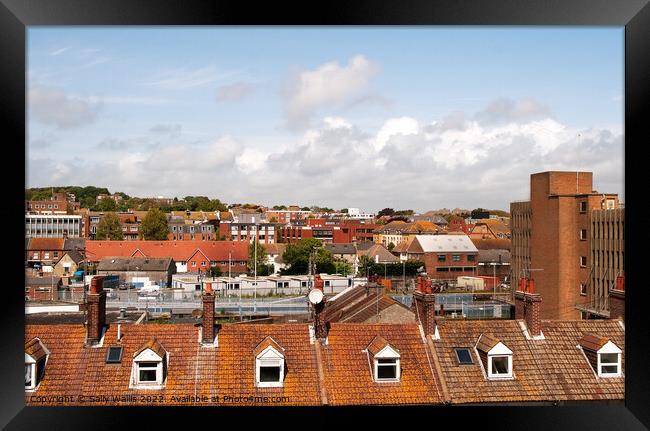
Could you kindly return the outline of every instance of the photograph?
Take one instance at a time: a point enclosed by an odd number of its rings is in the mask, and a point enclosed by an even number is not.
[[[167,406],[251,407],[294,406],[626,406],[625,256],[625,26],[68,26],[44,25],[25,27],[25,201],[24,308],[25,405],[30,407]]]

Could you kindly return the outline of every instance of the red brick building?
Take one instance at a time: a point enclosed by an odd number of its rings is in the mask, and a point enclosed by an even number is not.
[[[315,238],[327,243],[335,243],[339,244],[344,243],[369,242],[373,241],[373,231],[379,227],[378,225],[359,220],[350,220],[340,221],[324,219],[308,219],[305,226],[278,226],[278,238],[287,243],[294,242],[304,238]]]
[[[401,260],[419,260],[424,262],[427,274],[431,278],[439,280],[456,280],[458,276],[477,276],[478,250],[467,235],[416,235],[408,244],[405,251],[400,253]]]
[[[102,258],[115,256],[126,257],[171,257],[176,262],[177,272],[207,272],[211,266],[218,266],[223,273],[228,273],[229,266],[232,274],[247,273],[248,251],[248,243],[232,241],[147,241],[143,240],[129,241],[94,241],[90,240],[86,242],[86,259],[97,264]]]
[[[518,230],[518,235],[513,235],[513,249],[526,248],[529,252],[529,262],[518,262],[520,253],[513,253],[513,282],[517,283],[519,278],[526,277],[534,278],[537,291],[545,297],[541,312],[542,318],[553,319],[579,319],[581,315],[577,308],[586,304],[586,287],[590,277],[591,262],[589,238],[591,211],[603,209],[616,209],[619,205],[617,194],[602,194],[593,189],[593,174],[589,172],[563,172],[551,171],[531,175],[531,187],[529,208],[520,202],[511,204],[512,222],[512,231]],[[520,235],[520,225],[527,226],[527,233]]]

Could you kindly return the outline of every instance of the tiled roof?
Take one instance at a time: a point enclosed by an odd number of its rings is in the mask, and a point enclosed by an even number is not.
[[[281,256],[286,250],[286,244],[273,243],[271,244],[264,244],[263,246],[265,249],[267,254],[272,255],[279,255]]]
[[[39,336],[51,352],[43,380],[36,395],[72,395],[75,400],[79,396],[109,395],[108,399],[99,400],[92,405],[142,404],[137,400],[113,400],[112,395],[154,395],[163,397],[165,405],[182,404],[229,405],[222,400],[224,396],[240,396],[253,398],[230,405],[270,405],[262,399],[254,397],[279,397],[271,405],[320,405],[321,401],[316,359],[307,324],[277,324],[271,325],[235,324],[223,326],[219,332],[219,347],[198,347],[198,327],[192,324],[121,324],[121,342],[116,341],[117,325],[110,325],[105,335],[102,347],[84,348],[85,330],[82,325],[26,325],[26,341]],[[159,390],[148,390],[129,388],[133,357],[154,336],[169,354],[168,370],[164,388]],[[256,388],[255,383],[255,358],[252,350],[269,335],[283,347],[287,368],[283,388]],[[117,345],[123,346],[122,362],[117,364],[107,364],[105,360],[108,348]],[[221,402],[181,399],[186,396],[220,396]],[[29,404],[29,393],[25,400]]]
[[[157,339],[157,338],[153,337],[148,341],[139,349],[132,355],[135,357],[139,355],[139,354],[148,349],[152,351],[161,358],[165,357],[166,351]]]
[[[370,354],[375,355],[380,352],[383,348],[389,345],[389,343],[382,337],[378,335],[372,341],[368,346],[367,349]]]
[[[279,345],[275,341],[271,336],[267,336],[257,345],[253,351],[254,356],[256,357],[265,350],[269,346],[276,350],[277,352],[282,353],[285,349]]]
[[[495,262],[510,263],[511,258],[511,254],[509,250],[501,249],[496,249],[484,250],[479,248],[478,255],[478,262]]]
[[[64,241],[64,249],[67,250],[85,250],[85,245],[86,239],[84,238],[66,238]]]
[[[477,249],[482,250],[498,249],[509,250],[511,249],[511,245],[512,243],[510,239],[494,239],[490,238],[486,239],[471,238],[472,243],[476,246]]]
[[[497,345],[500,341],[491,334],[481,334],[478,340],[476,347],[479,350],[487,354],[493,347]]]
[[[44,349],[42,344],[38,338],[33,338],[25,344],[25,353],[31,356],[34,361],[38,362],[41,358],[45,357],[47,353]]]
[[[351,254],[353,255],[357,253],[357,249],[353,243],[327,243],[329,244],[324,244],[324,248],[334,254]]]
[[[170,257],[179,262],[188,260],[199,250],[212,261],[228,261],[230,252],[234,261],[248,260],[248,243],[232,241],[153,241],[139,240],[121,241],[87,240],[86,245],[86,255],[89,260],[98,262],[104,257],[116,256],[131,257],[139,249],[146,257]]]
[[[399,258],[394,255],[387,249],[383,245],[379,244],[375,244],[368,249],[360,251],[357,254],[361,256],[365,255],[375,261],[376,256],[378,256],[379,262],[399,262]]]
[[[601,349],[609,340],[607,337],[600,336],[596,334],[591,333],[587,333],[581,338],[579,343],[583,348],[588,350],[597,351]]]
[[[624,378],[598,378],[586,358],[577,346],[585,333],[596,333],[606,335],[620,348],[624,348],[624,331],[617,321],[603,320],[563,321],[542,321],[542,331],[544,339],[537,340],[527,339],[517,320],[447,320],[438,320],[439,339],[432,342],[453,402],[458,403],[548,401],[569,400],[622,400],[624,396]],[[481,335],[490,333],[514,352],[512,357],[514,380],[487,380],[474,347]],[[459,365],[454,349],[460,347],[468,348],[474,363],[470,365]]]
[[[323,366],[329,404],[334,405],[413,404],[434,404],[443,402],[443,396],[434,376],[430,354],[422,338],[417,324],[366,324],[332,323],[326,345],[322,346],[323,356]],[[390,345],[399,350],[400,354],[401,377],[399,382],[381,383],[374,382],[372,366],[368,353],[364,351],[377,335],[384,338]]]
[[[34,250],[64,250],[64,238],[31,238],[29,242],[27,250],[29,251]]]
[[[166,271],[172,264],[172,259],[168,258],[116,257],[106,257],[101,259],[97,266],[97,271]]]

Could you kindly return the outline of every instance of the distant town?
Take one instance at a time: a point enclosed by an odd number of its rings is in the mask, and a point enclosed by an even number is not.
[[[138,394],[159,397],[166,404],[191,405],[231,403],[297,405],[532,403],[549,404],[624,400],[624,206],[617,195],[593,190],[593,172],[552,171],[530,174],[530,199],[510,203],[509,209],[440,209],[423,212],[389,207],[372,214],[359,207],[338,209],[282,203],[271,207],[254,204],[226,203],[205,196],[167,197],[134,197],[99,187],[56,186],[26,189],[25,216],[26,403],[57,406],[56,395],[71,395],[68,405],[79,405],[100,387],[107,391],[89,404],[138,405]],[[79,371],[74,377],[65,372],[70,365]]]

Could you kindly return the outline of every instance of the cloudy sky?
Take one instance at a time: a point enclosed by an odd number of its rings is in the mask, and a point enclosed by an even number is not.
[[[624,200],[623,89],[624,28],[375,27],[365,28],[261,28],[169,27],[157,28],[29,27],[28,32],[28,99],[27,186],[95,185],[137,196],[172,196],[205,195],[227,202],[358,207],[372,212],[388,206],[422,211],[446,207],[509,209],[509,201],[529,198],[529,174],[549,170],[584,170],[594,172],[594,186],[598,191],[619,193]]]

